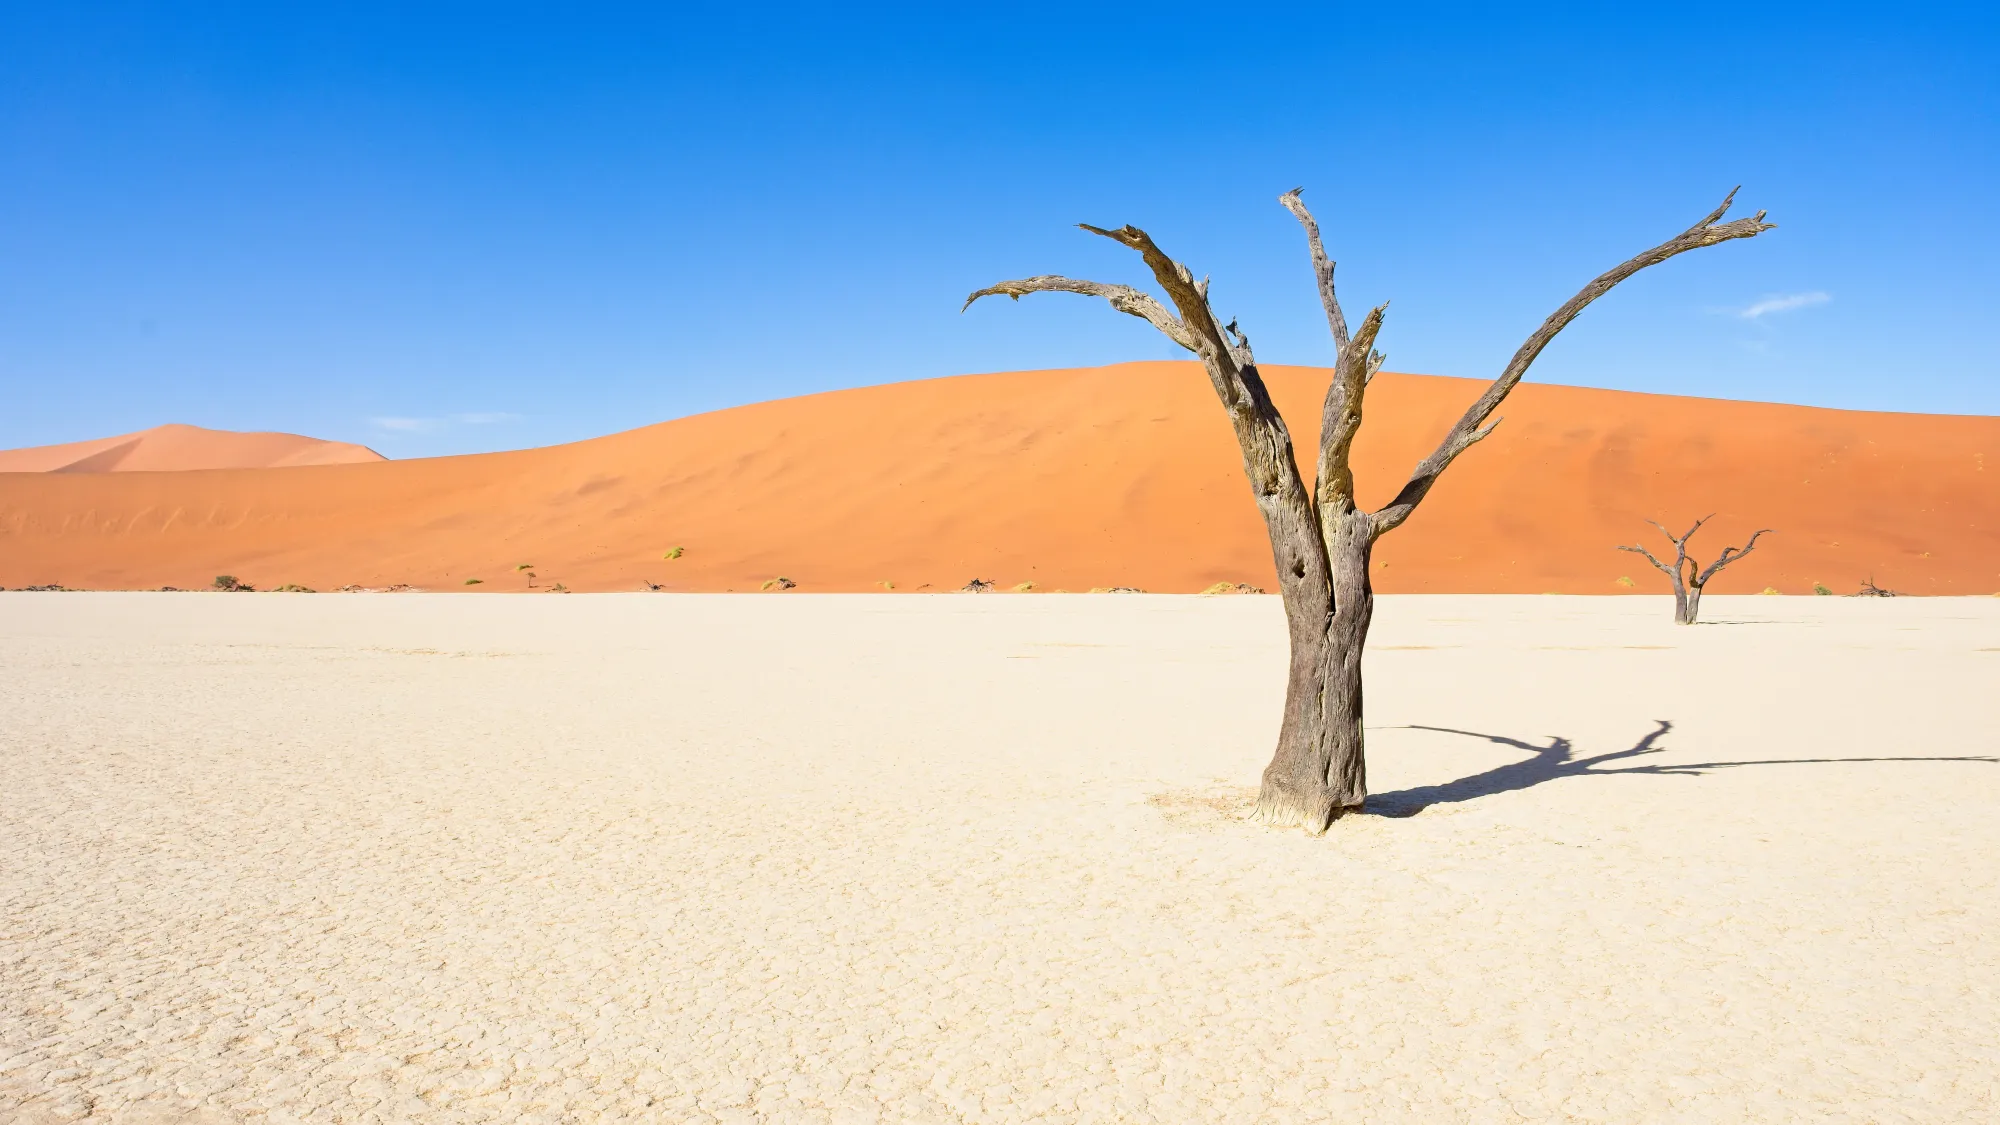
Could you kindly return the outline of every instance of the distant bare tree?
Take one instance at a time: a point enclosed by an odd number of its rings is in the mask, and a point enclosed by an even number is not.
[[[1685,625],[1696,623],[1703,588],[1714,575],[1727,566],[1749,554],[1762,534],[1773,533],[1772,529],[1761,529],[1753,533],[1743,548],[1725,547],[1719,557],[1705,569],[1687,555],[1687,543],[1699,528],[1712,518],[1712,514],[1697,521],[1686,533],[1677,537],[1656,521],[1647,521],[1662,532],[1676,547],[1676,555],[1672,565],[1663,562],[1641,545],[1621,545],[1618,549],[1643,555],[1654,566],[1670,577],[1675,595],[1675,623]]]
[[[1065,292],[1105,298],[1114,309],[1145,320],[1201,361],[1234,429],[1245,469],[1274,553],[1290,638],[1288,690],[1276,751],[1264,773],[1255,815],[1259,821],[1323,832],[1340,813],[1360,809],[1366,798],[1361,660],[1374,600],[1368,567],[1375,541],[1407,520],[1455,458],[1493,431],[1494,412],[1553,338],[1590,303],[1633,274],[1684,252],[1771,230],[1761,211],[1753,218],[1721,222],[1736,192],[1688,230],[1598,276],[1545,320],[1525,341],[1499,376],[1453,426],[1388,505],[1372,513],[1358,509],[1350,457],[1361,422],[1364,392],[1385,359],[1374,347],[1387,305],[1374,308],[1352,334],[1334,291],[1334,265],[1323,249],[1318,226],[1295,189],[1279,198],[1303,226],[1321,300],[1336,351],[1335,367],[1323,404],[1318,462],[1310,490],[1299,470],[1289,432],[1260,377],[1247,336],[1212,312],[1207,283],[1164,253],[1147,233],[1130,225],[1114,230],[1082,224],[1082,229],[1137,250],[1174,307],[1129,286],[1046,275],[1000,283],[969,295],[966,306],[985,296]]]

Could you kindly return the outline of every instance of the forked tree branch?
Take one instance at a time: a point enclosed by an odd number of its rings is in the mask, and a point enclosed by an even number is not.
[[[1210,307],[1207,296],[1208,281],[1198,282],[1184,265],[1168,257],[1144,231],[1129,224],[1114,230],[1078,223],[1081,229],[1112,240],[1138,251],[1174,304],[1193,341],[1192,345],[1183,345],[1207,359],[1209,350],[1229,358],[1231,367],[1235,366],[1235,357],[1223,330],[1223,326]]]
[[[1752,237],[1776,226],[1762,221],[1766,212],[1760,211],[1753,217],[1724,223],[1718,222],[1731,206],[1737,190],[1732,190],[1717,208],[1681,234],[1634,257],[1597,277],[1557,310],[1521,345],[1502,373],[1449,431],[1436,450],[1417,466],[1398,496],[1376,514],[1376,535],[1384,534],[1406,521],[1443,472],[1458,455],[1492,431],[1487,421],[1544,349],[1584,308],[1633,274],[1686,252],[1735,239]]]
[[[1656,521],[1647,520],[1676,546],[1676,556],[1672,565],[1664,563],[1642,545],[1619,545],[1618,550],[1641,554],[1654,566],[1674,579],[1678,587],[1684,583],[1686,587],[1698,591],[1720,570],[1750,553],[1761,535],[1774,532],[1768,528],[1755,531],[1742,548],[1725,547],[1719,557],[1705,569],[1689,559],[1687,544],[1695,533],[1713,517],[1712,513],[1699,519],[1684,533],[1677,536]]]
[[[1286,598],[1287,613],[1297,627],[1321,627],[1330,607],[1330,574],[1324,544],[1316,529],[1313,499],[1300,476],[1290,435],[1256,368],[1249,340],[1233,320],[1225,325],[1211,310],[1206,279],[1198,281],[1185,266],[1167,256],[1145,231],[1129,225],[1114,230],[1079,223],[1080,228],[1138,251],[1173,304],[1173,313],[1150,295],[1128,287],[1049,276],[1006,282],[972,293],[965,307],[982,297],[1001,293],[1013,298],[1032,292],[1071,292],[1104,297],[1119,311],[1143,318],[1200,359],[1231,421],[1255,499],[1265,517]]]
[[[1757,540],[1762,534],[1773,533],[1773,529],[1766,528],[1754,532],[1746,544],[1740,549],[1732,547],[1725,547],[1720,555],[1709,567],[1702,571],[1693,584],[1697,588],[1702,587],[1717,572],[1726,566],[1746,556],[1753,550]]]
[[[1322,534],[1331,549],[1337,525],[1355,511],[1355,484],[1350,462],[1353,443],[1362,423],[1365,391],[1384,359],[1374,347],[1387,305],[1374,308],[1351,338],[1334,283],[1335,264],[1327,257],[1318,225],[1302,198],[1302,189],[1294,189],[1280,196],[1280,203],[1295,216],[1305,231],[1317,288],[1336,351],[1335,369],[1323,401],[1318,462],[1315,475],[1315,494]]]
[[[1386,305],[1371,310],[1356,334],[1339,349],[1334,375],[1329,386],[1323,409],[1316,491],[1322,519],[1343,517],[1354,510],[1354,481],[1350,463],[1351,451],[1363,419],[1363,400],[1375,353],[1373,347],[1381,326]]]

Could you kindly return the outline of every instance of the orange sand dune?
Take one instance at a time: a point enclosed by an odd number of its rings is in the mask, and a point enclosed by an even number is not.
[[[285,433],[221,431],[170,423],[143,431],[89,441],[0,451],[0,472],[86,473],[261,468],[382,461],[384,457],[367,447]]]
[[[0,584],[117,588],[206,585],[221,572],[264,586],[415,585],[426,589],[531,590],[634,590],[649,580],[680,591],[753,590],[782,575],[803,591],[951,590],[975,577],[1047,590],[1131,586],[1157,592],[1196,591],[1222,580],[1273,586],[1273,567],[1225,419],[1195,364],[1152,362],[1091,369],[966,376],[829,393],[729,409],[554,448],[424,460],[151,474],[0,474]],[[1497,435],[1464,455],[1413,520],[1377,550],[1376,587],[1386,592],[1615,592],[1664,590],[1665,579],[1615,544],[1657,540],[1645,518],[1676,525],[1719,512],[1697,543],[1705,555],[1763,525],[1778,531],[1715,582],[1715,592],[1853,590],[1865,579],[1916,594],[2000,592],[2000,418],[1865,413],[1528,384],[1514,394]],[[1356,464],[1365,503],[1380,504],[1484,384],[1462,379],[1384,373],[1372,387]],[[1312,446],[1325,370],[1271,366],[1265,373],[1302,446]]]

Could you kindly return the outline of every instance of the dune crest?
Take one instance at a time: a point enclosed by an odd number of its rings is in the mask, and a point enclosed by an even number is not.
[[[420,460],[177,473],[49,473],[0,475],[0,587],[48,583],[84,588],[197,587],[224,573],[264,587],[410,584],[432,590],[635,590],[649,582],[669,591],[949,591],[981,578],[1002,589],[1198,592],[1221,582],[1276,588],[1273,563],[1227,424],[1198,365],[1148,361],[1099,368],[964,376],[824,393],[713,412],[558,447]],[[2000,418],[1871,413],[1528,384],[1514,392],[1497,435],[1471,450],[1408,524],[1381,542],[1372,571],[1380,592],[1664,593],[1665,578],[1614,548],[1653,536],[1647,518],[1678,525],[1718,512],[1696,543],[1705,558],[1759,526],[1776,528],[1751,557],[1716,578],[1712,593],[1854,591],[1864,580],[1918,595],[2000,592]],[[1372,385],[1354,463],[1364,505],[1380,506],[1485,385],[1481,380],[1384,373]],[[1262,369],[1304,458],[1312,455],[1326,370],[1272,365]]]
[[[80,442],[0,451],[0,472],[96,473],[270,468],[383,461],[382,455],[364,446],[286,433],[221,431],[181,424],[167,424],[139,432]]]

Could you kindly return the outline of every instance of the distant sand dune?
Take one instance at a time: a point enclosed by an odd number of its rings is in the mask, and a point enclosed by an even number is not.
[[[1276,586],[1272,563],[1226,422],[1196,364],[1152,362],[1088,369],[967,376],[849,390],[745,406],[562,446],[495,454],[298,468],[160,473],[0,475],[0,584],[117,588],[202,585],[221,572],[264,586],[295,581],[324,590],[352,583],[480,590],[633,590],[649,580],[673,591],[753,591],[782,575],[802,591],[957,590],[975,578],[1048,592],[1125,586],[1188,593],[1222,582]],[[1719,513],[1695,543],[1706,555],[1764,525],[1778,531],[1715,582],[1716,592],[1855,590],[1863,580],[1922,595],[2000,592],[2000,418],[1869,413],[1526,384],[1508,401],[1499,433],[1466,454],[1410,523],[1381,543],[1374,578],[1382,592],[1616,593],[1662,591],[1665,579],[1614,545],[1647,538],[1649,517],[1674,525]],[[1485,384],[1473,380],[1384,373],[1373,386],[1355,461],[1364,503],[1381,504]],[[1309,458],[1326,371],[1267,366],[1273,393]]]
[[[0,472],[94,473],[212,469],[248,469],[383,461],[384,457],[367,447],[285,433],[221,431],[170,423],[140,432],[82,442],[0,451]]]

